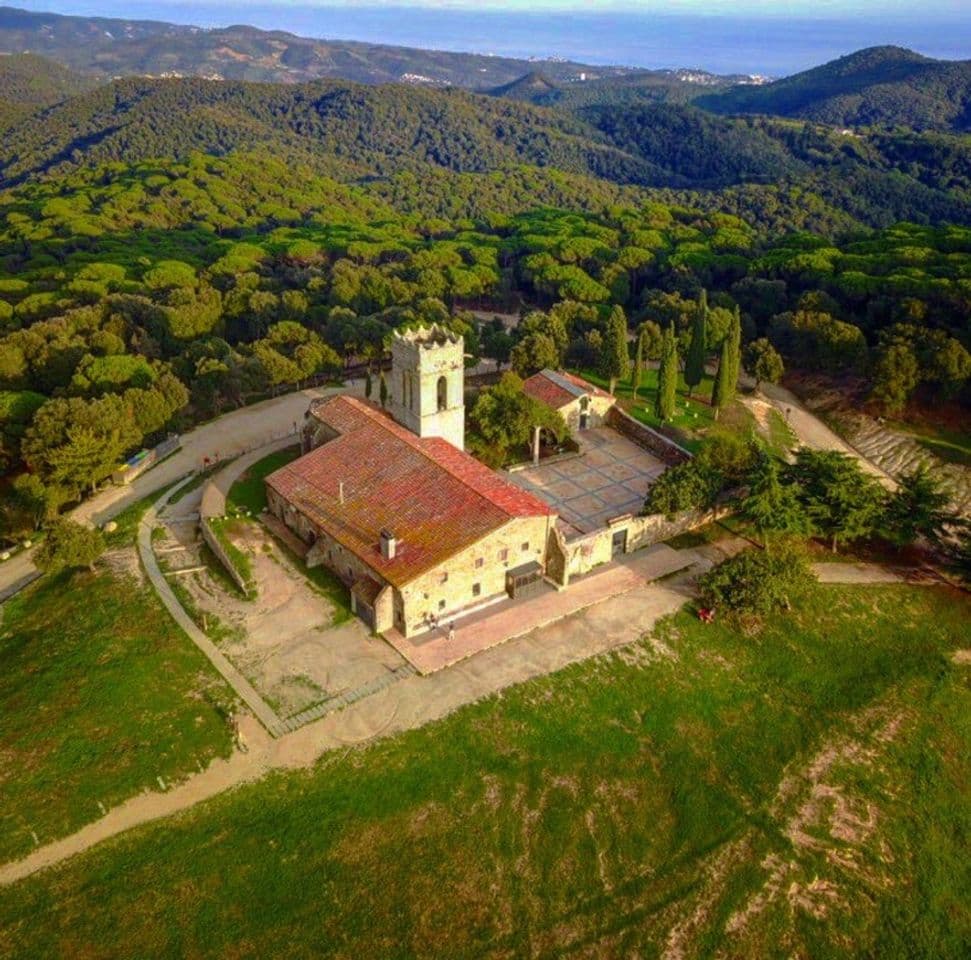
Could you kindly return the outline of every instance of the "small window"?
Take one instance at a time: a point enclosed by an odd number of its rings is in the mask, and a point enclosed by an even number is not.
[[[447,380],[445,376],[441,376],[437,382],[437,408],[439,412],[446,410],[448,405],[447,394]]]
[[[481,583],[475,583],[472,587],[472,593],[473,597],[479,597],[481,594]]]
[[[501,561],[506,561],[508,558],[508,548],[501,548],[498,552],[498,559]]]
[[[484,564],[484,558],[480,557],[475,560],[475,568],[478,569],[482,568]]]
[[[440,610],[444,610],[446,605],[446,601],[444,599],[440,599],[438,603],[438,609]]]
[[[530,547],[529,542],[524,542],[521,547],[522,552],[528,552]]]

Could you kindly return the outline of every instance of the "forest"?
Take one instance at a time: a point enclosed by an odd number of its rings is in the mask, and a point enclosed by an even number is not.
[[[784,369],[846,383],[876,410],[900,416],[915,397],[926,403],[967,404],[971,367],[971,140],[959,134],[873,127],[862,134],[781,116],[720,117],[685,103],[577,95],[555,108],[535,106],[513,89],[482,96],[463,91],[326,81],[293,85],[131,78],[93,86],[41,57],[11,57],[0,64],[10,109],[0,131],[0,457],[8,486],[3,524],[8,536],[42,523],[111,475],[124,457],[176,430],[301,383],[339,377],[346,364],[380,365],[390,331],[405,324],[447,322],[463,332],[470,353],[509,364],[523,377],[547,364],[601,369],[620,343],[656,362],[669,342],[683,368],[699,303],[707,302],[705,350],[690,363],[713,363],[731,329],[738,328],[745,361],[757,379],[778,379]],[[526,317],[513,331],[489,319],[495,312]],[[616,88],[642,89],[636,77]]]
[[[708,354],[713,359],[738,307],[745,343],[767,339],[789,368],[865,379],[875,403],[899,411],[916,391],[950,400],[965,396],[971,361],[966,348],[971,300],[971,228],[906,225],[848,234],[837,240],[801,231],[773,240],[734,215],[609,193],[582,211],[520,200],[520,208],[449,219],[420,213],[420,182],[413,180],[409,210],[398,210],[385,185],[343,184],[257,151],[219,158],[197,153],[184,162],[106,165],[5,190],[0,208],[0,402],[4,468],[15,480],[17,509],[8,511],[11,526],[47,516],[111,474],[123,456],[175,429],[312,378],[336,376],[349,361],[380,361],[389,332],[404,324],[435,321],[457,325],[473,353],[509,362],[524,376],[552,361],[595,366],[617,307],[632,331],[655,331],[647,355],[655,359],[661,331],[673,326],[683,351],[701,291],[709,297]],[[470,311],[532,311],[529,321],[512,333],[476,319]],[[549,358],[545,333],[560,341],[556,358]],[[542,171],[521,169],[522,182],[545,177]],[[493,183],[498,206],[505,191]]]

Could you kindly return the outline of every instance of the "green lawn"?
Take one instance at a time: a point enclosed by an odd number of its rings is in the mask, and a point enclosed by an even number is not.
[[[32,830],[44,844],[100,816],[99,801],[109,808],[146,788],[158,789],[157,776],[167,781],[195,772],[213,757],[228,755],[232,741],[224,713],[232,695],[204,658],[174,624],[148,587],[137,584],[133,577],[104,571],[43,579],[4,605],[0,640],[0,860],[15,859],[33,848]]]
[[[301,448],[295,445],[270,454],[250,466],[240,478],[231,487],[226,499],[227,513],[248,511],[255,517],[267,507],[264,478],[276,470],[299,457]]]
[[[696,451],[700,443],[700,434],[715,423],[714,412],[710,405],[713,378],[707,375],[689,400],[683,377],[679,374],[678,390],[675,416],[671,421],[663,422],[654,415],[654,400],[657,390],[658,371],[654,369],[643,370],[642,381],[637,398],[633,398],[630,381],[618,383],[615,393],[622,408],[637,419],[655,429],[662,429],[689,450]],[[583,370],[577,374],[605,390],[610,384],[595,371]]]
[[[677,946],[684,957],[964,958],[971,933],[968,839],[971,828],[971,697],[966,666],[953,665],[948,652],[967,641],[968,597],[939,588],[819,587],[789,616],[754,637],[699,623],[687,611],[661,625],[657,641],[582,663],[465,708],[442,721],[350,753],[334,752],[314,772],[281,774],[225,795],[178,819],[144,828],[5,891],[0,904],[0,947],[22,956],[307,958],[656,957]]]

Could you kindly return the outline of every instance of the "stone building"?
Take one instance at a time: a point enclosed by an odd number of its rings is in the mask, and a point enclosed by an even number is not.
[[[559,412],[572,433],[604,425],[609,411],[615,402],[615,397],[579,377],[566,372],[545,369],[525,380],[524,391],[530,396]]]
[[[266,478],[268,504],[270,511],[310,546],[307,565],[325,564],[350,586],[353,609],[378,633],[394,628],[405,636],[423,632],[436,622],[447,623],[452,616],[507,596],[523,595],[542,582],[556,513],[548,505],[464,452],[463,341],[447,331],[434,327],[397,335],[393,341],[390,412],[363,400],[342,394],[314,402],[308,412],[303,437],[305,454]]]

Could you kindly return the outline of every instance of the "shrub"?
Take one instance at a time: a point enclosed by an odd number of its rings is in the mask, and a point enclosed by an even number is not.
[[[762,616],[781,610],[788,610],[792,602],[805,588],[815,578],[804,555],[790,544],[779,546],[772,554],[756,548],[750,548],[720,563],[699,580],[702,600],[708,607],[725,609],[734,614]]]
[[[722,476],[693,460],[666,470],[648,492],[643,511],[643,515],[663,514],[670,519],[685,511],[706,509],[712,505],[722,485]]]
[[[55,522],[50,528],[46,538],[34,557],[34,562],[39,569],[47,573],[57,573],[63,570],[85,567],[92,570],[96,561],[104,551],[105,545],[103,536],[99,530],[85,526],[70,520],[65,519]]]

